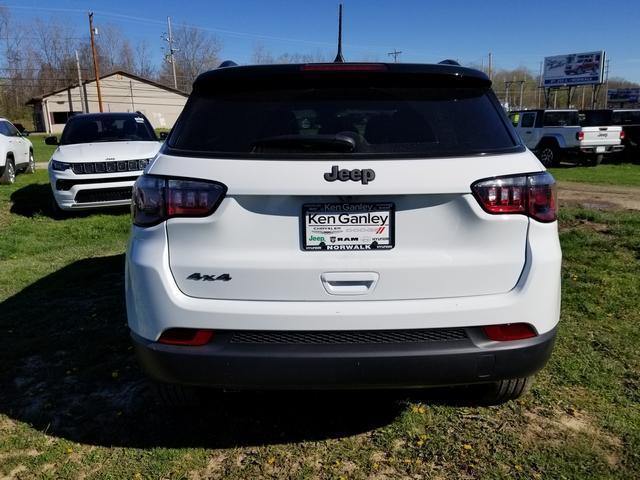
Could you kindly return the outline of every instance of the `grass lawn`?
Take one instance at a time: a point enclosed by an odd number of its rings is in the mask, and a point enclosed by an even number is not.
[[[0,477],[36,478],[331,478],[499,478],[534,479],[637,478],[640,471],[640,280],[640,212],[566,208],[561,215],[561,236],[564,254],[562,321],[557,345],[549,365],[539,375],[531,393],[519,401],[496,407],[479,407],[452,400],[465,397],[465,391],[337,393],[317,394],[229,394],[200,410],[168,412],[155,406],[130,348],[123,301],[123,258],[129,222],[128,213],[94,214],[56,221],[48,217],[46,171],[20,176],[13,187],[0,187],[0,472]]]
[[[620,164],[602,164],[596,167],[582,166],[565,166],[557,168],[548,169],[557,180],[588,183],[614,185],[640,186],[640,163],[622,163]]]
[[[30,134],[28,138],[32,143],[34,151],[34,155],[36,162],[48,162],[52,154],[56,148],[56,146],[46,145],[45,142],[45,138],[50,135],[46,134],[41,134]],[[58,134],[58,138],[60,137]]]

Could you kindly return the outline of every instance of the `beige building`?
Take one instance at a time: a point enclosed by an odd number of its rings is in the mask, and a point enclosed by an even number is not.
[[[144,114],[155,128],[171,128],[185,105],[188,95],[180,91],[123,71],[117,71],[100,77],[100,87],[104,112],[133,112],[138,111]],[[83,82],[82,88],[83,96],[77,84],[29,100],[26,104],[34,106],[34,124],[36,131],[51,133],[61,133],[68,118],[74,114],[84,112],[95,113],[100,111],[95,79]]]

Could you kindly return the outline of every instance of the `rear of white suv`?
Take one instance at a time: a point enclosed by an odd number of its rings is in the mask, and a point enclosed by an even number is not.
[[[557,230],[554,180],[531,153],[523,147],[490,89],[490,82],[483,73],[451,65],[353,64],[345,63],[222,68],[202,75],[164,147],[134,187],[132,231],[127,255],[126,286],[128,320],[141,362],[150,375],[164,384],[239,389],[303,388],[380,388],[492,383],[497,401],[517,397],[526,390],[531,376],[546,363],[553,347],[560,306],[560,250]]]

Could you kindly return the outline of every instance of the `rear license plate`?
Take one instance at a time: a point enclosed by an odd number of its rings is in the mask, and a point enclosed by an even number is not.
[[[387,250],[394,247],[394,203],[347,203],[343,204],[319,203],[303,205],[303,250]]]
[[[596,149],[596,153],[601,153],[605,152],[606,148],[607,147],[601,146],[597,146]]]

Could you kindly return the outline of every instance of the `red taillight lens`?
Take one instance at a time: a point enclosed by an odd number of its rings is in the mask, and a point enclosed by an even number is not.
[[[487,326],[483,327],[484,332],[488,339],[496,341],[508,341],[525,339],[537,336],[535,329],[531,325],[524,323],[515,323],[513,324],[497,325]]]
[[[160,343],[170,345],[195,346],[201,346],[210,342],[213,337],[213,330],[181,328],[173,328],[164,331],[161,335],[158,341]]]
[[[352,64],[348,63],[323,63],[319,64],[305,64],[300,67],[301,71],[373,71],[387,71],[387,66],[383,64],[371,64],[363,63],[359,64],[357,63]]]
[[[555,181],[552,175],[547,172],[538,173],[519,176],[498,177],[476,182],[471,186],[472,192],[484,210],[492,214],[524,214],[541,222],[551,222],[556,220],[557,213],[556,202],[556,192]]]
[[[580,141],[584,140],[584,132],[580,131],[578,132],[576,132],[576,138],[579,142]]]
[[[620,138],[622,141],[625,137],[625,133],[624,130],[621,130],[620,134]]]
[[[201,217],[211,215],[216,209],[226,193],[226,187],[220,183],[208,181],[180,179],[171,179],[149,175],[143,175],[138,178],[133,188],[132,201],[132,208],[133,224],[144,227],[155,225],[167,219],[177,217]]]

